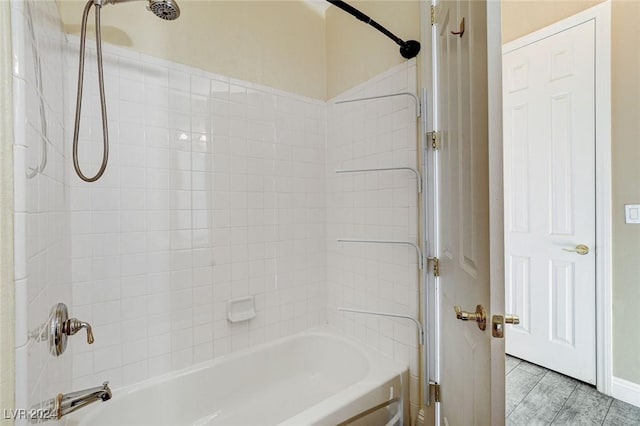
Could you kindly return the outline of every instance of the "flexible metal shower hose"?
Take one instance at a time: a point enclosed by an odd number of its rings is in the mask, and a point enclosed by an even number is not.
[[[103,156],[100,168],[94,177],[86,177],[81,170],[78,159],[78,142],[82,101],[85,49],[87,20],[90,9],[94,4],[93,0],[89,0],[84,9],[81,27],[80,46],[79,72],[74,131],[73,142],[73,161],[75,170],[78,176],[85,182],[94,182],[101,178],[105,171],[108,162],[109,146],[106,104],[105,97],[102,59],[100,17],[101,6],[95,3],[95,22],[97,59],[100,99],[102,119],[103,141]]]

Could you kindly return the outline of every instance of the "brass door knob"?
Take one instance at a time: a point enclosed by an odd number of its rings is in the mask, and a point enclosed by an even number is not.
[[[504,316],[504,323],[507,324],[511,324],[516,325],[520,324],[520,320],[518,316],[516,315],[510,314],[508,314]]]
[[[583,244],[579,244],[573,249],[568,249],[564,248],[562,249],[563,251],[572,252],[576,253],[580,255],[587,255],[589,252],[589,247]]]
[[[486,311],[482,305],[477,305],[475,312],[463,311],[460,306],[454,306],[454,310],[456,314],[456,318],[463,321],[475,321],[477,324],[479,329],[484,331],[486,328]]]

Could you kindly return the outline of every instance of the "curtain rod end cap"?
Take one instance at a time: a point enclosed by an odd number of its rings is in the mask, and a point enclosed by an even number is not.
[[[400,53],[404,58],[409,59],[416,57],[420,51],[421,46],[419,42],[415,40],[406,41],[404,46],[400,47]]]

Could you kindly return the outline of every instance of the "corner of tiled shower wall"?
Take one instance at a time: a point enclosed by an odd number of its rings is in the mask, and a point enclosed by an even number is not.
[[[50,356],[47,341],[38,341],[38,336],[45,336],[43,327],[48,321],[51,308],[54,304],[71,298],[69,186],[65,170],[68,164],[64,149],[65,142],[63,96],[63,49],[66,42],[55,1],[11,1],[12,17],[14,109],[15,261],[16,299],[16,407],[23,409],[71,389],[71,356],[67,354],[57,358]]]
[[[325,106],[322,102],[183,66],[112,46],[104,46],[104,67],[111,147],[109,165],[103,179],[90,185],[71,175],[73,314],[94,324],[96,343],[89,346],[73,342],[73,384],[75,389],[110,380],[116,388],[299,331],[325,322],[325,214],[324,177]],[[80,142],[80,162],[87,175],[96,171],[102,156],[102,137],[94,49],[87,50],[86,84]],[[227,300],[248,295],[256,297],[257,317],[248,323],[230,324],[226,318]],[[69,120],[74,116],[78,38],[69,36],[66,103]]]
[[[394,240],[418,243],[418,197],[416,176],[408,171],[393,171],[347,174],[335,174],[336,169],[356,169],[398,167],[417,167],[416,103],[408,96],[342,104],[328,103],[326,171],[327,175],[327,255],[328,321],[350,336],[409,366],[412,418],[418,411],[418,333],[412,321],[338,311],[337,307],[342,307],[409,315],[418,318],[418,294],[419,272],[416,252],[413,247],[380,244],[338,243],[336,239]],[[403,92],[416,93],[416,64],[413,60],[396,67],[340,95],[337,99],[348,99]]]

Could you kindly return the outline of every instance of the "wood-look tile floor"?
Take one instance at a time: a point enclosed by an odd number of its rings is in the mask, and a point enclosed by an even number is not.
[[[506,414],[508,426],[567,425],[575,426],[590,425],[625,426],[640,425],[640,408],[612,398],[600,393],[592,386],[550,370],[507,355],[506,364]]]

